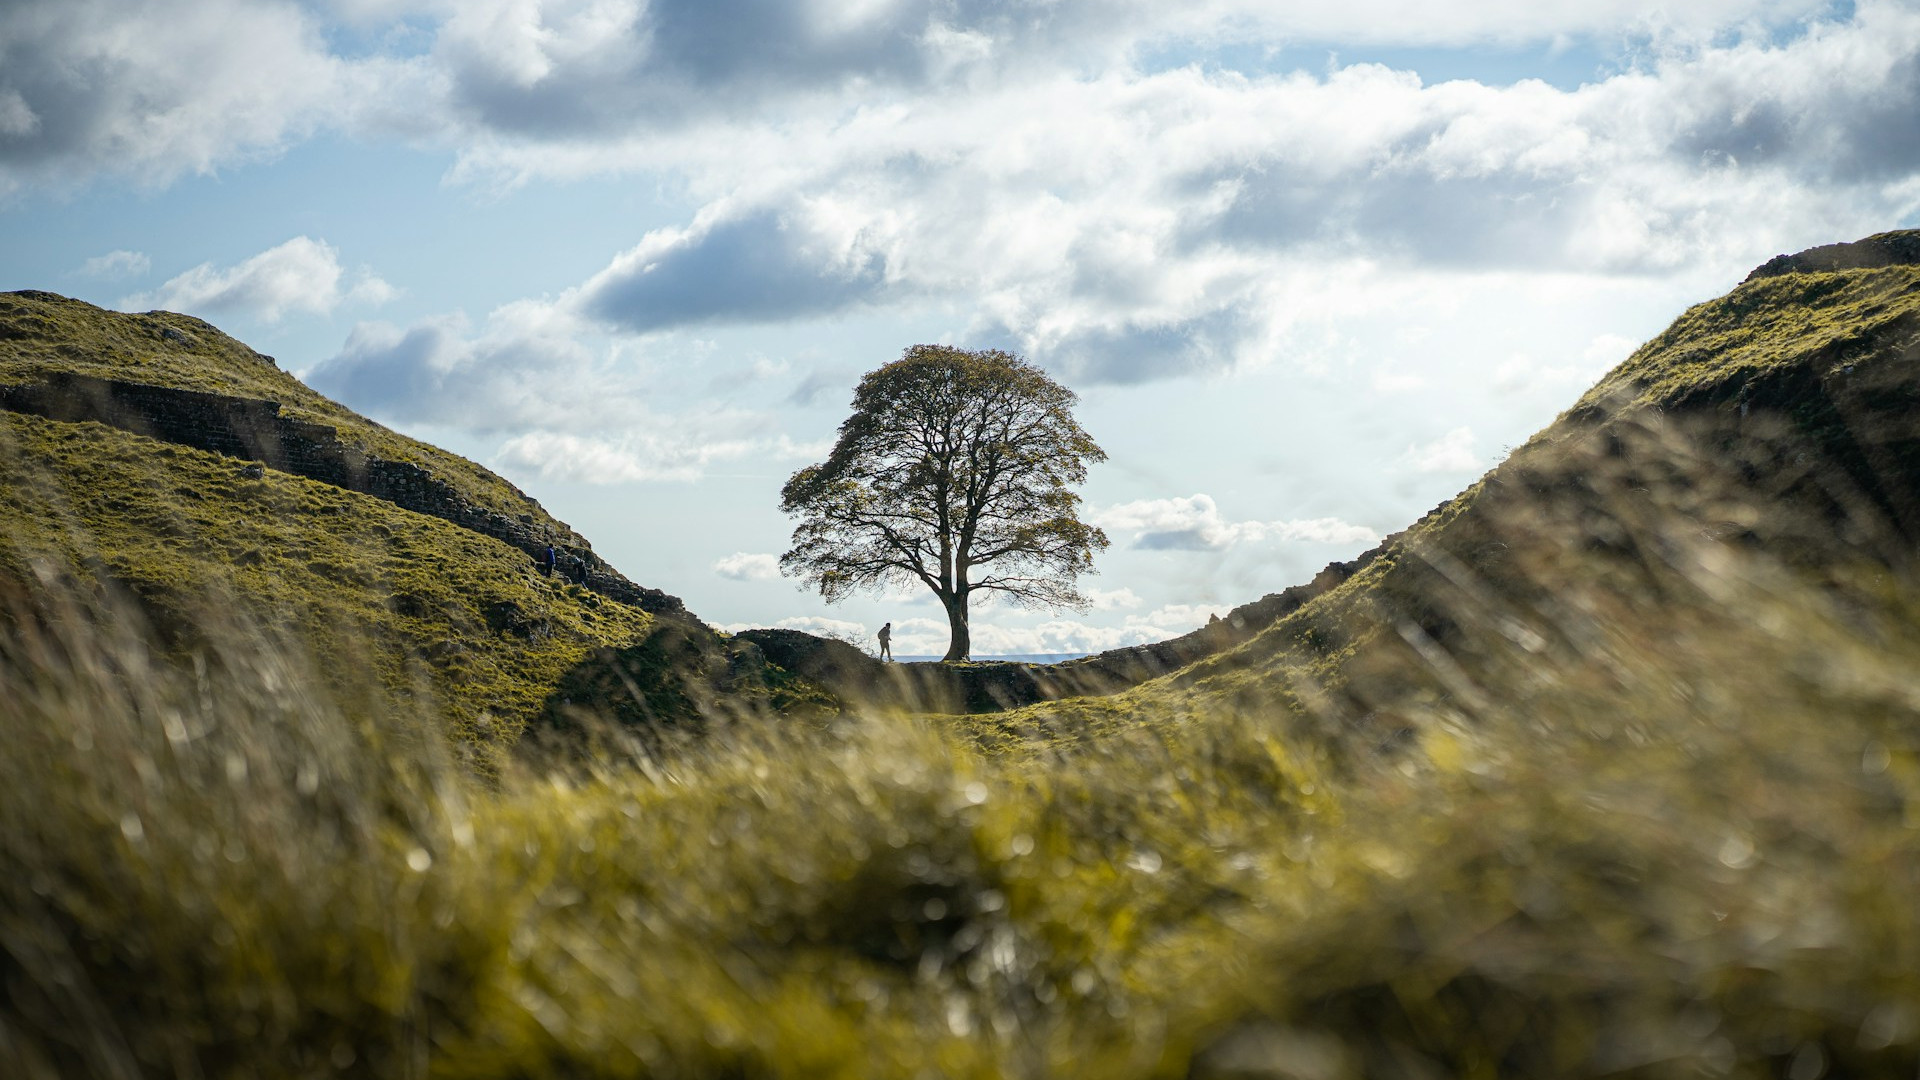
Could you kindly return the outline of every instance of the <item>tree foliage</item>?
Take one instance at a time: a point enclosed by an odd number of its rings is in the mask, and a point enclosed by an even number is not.
[[[1087,601],[1073,583],[1079,574],[1092,572],[1093,554],[1109,544],[1103,531],[1077,519],[1080,498],[1070,488],[1085,481],[1088,465],[1107,456],[1071,415],[1077,396],[1020,357],[997,350],[971,351],[917,344],[896,361],[864,375],[828,460],[795,472],[782,490],[782,511],[799,518],[782,572],[807,580],[831,603],[859,591],[917,582],[937,594],[953,630],[946,660],[963,660],[969,655],[968,602],[977,593],[993,593],[1018,605],[1085,609]]]

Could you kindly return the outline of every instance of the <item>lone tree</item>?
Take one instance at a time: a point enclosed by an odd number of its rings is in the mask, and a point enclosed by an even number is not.
[[[1088,601],[1073,585],[1077,574],[1092,572],[1092,555],[1109,544],[1103,531],[1076,518],[1080,497],[1068,488],[1085,481],[1088,465],[1107,456],[1071,415],[1076,395],[1018,356],[996,350],[968,351],[937,345],[916,345],[896,361],[863,376],[828,460],[796,472],[782,489],[782,511],[799,518],[782,572],[807,580],[831,603],[861,590],[917,581],[937,594],[952,628],[945,661],[965,660],[970,655],[969,602],[975,593],[996,593],[1018,605],[1085,609]]]

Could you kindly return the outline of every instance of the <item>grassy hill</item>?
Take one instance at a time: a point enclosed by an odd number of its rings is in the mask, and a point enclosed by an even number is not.
[[[415,698],[441,712],[455,738],[487,756],[511,744],[561,680],[593,647],[625,645],[648,635],[654,617],[539,574],[522,554],[476,533],[353,492],[273,471],[249,477],[235,460],[134,436],[97,423],[67,424],[0,412],[0,577],[18,581],[53,574],[76,579],[91,572],[138,600],[138,610],[170,652],[191,656],[226,634],[263,634],[313,665],[306,677],[343,702],[378,714]],[[208,628],[209,617],[229,625]]]
[[[418,464],[458,487],[473,503],[508,515],[531,514],[565,543],[581,543],[585,539],[544,512],[537,503],[502,478],[464,458],[402,436],[318,394],[279,368],[275,362],[196,317],[161,311],[133,314],[110,311],[51,293],[30,291],[0,295],[0,384],[27,384],[56,371],[149,385],[279,402],[287,415],[337,428],[344,437],[385,458]]]
[[[584,544],[586,539],[549,515],[536,502],[501,477],[467,459],[394,432],[313,391],[266,357],[200,319],[163,310],[137,314],[110,311],[51,293],[31,291],[0,295],[0,383],[25,383],[58,371],[143,384],[279,402],[287,416],[336,427],[347,439],[382,457],[419,464],[459,488],[474,504],[506,514],[531,514],[564,544]]]
[[[314,593],[363,566],[400,583],[412,572],[370,515],[323,550],[303,518],[359,498],[210,456],[161,466],[160,445],[58,420],[12,417],[9,489],[58,558],[20,548],[0,641],[0,961],[0,1065],[15,1076],[776,1077],[1743,1077],[1912,1076],[1920,1062],[1920,590],[1911,553],[1920,276],[1900,235],[1778,260],[1727,296],[1694,308],[1488,476],[1356,566],[1191,666],[1116,694],[970,717],[853,716],[831,727],[737,722],[670,756],[610,741],[590,760],[508,760],[483,784],[461,766],[439,702],[380,692],[378,709],[355,708],[343,673],[316,669],[253,600],[238,635],[214,619],[187,651],[145,632],[160,598],[248,588],[246,551],[281,545],[279,578]],[[550,619],[554,637],[600,633],[577,597],[529,575],[501,598]],[[197,556],[241,499],[271,504],[275,523],[233,529],[231,584]],[[584,687],[678,654],[656,631],[628,654],[634,666],[574,669]],[[198,577],[190,588],[140,585],[139,568]],[[351,585],[339,611],[380,628]]]
[[[1538,669],[1583,669],[1595,643],[1594,612],[1624,607],[1638,613],[1718,610],[1707,568],[1737,561],[1743,573],[1777,573],[1866,609],[1897,600],[1920,532],[1920,233],[1895,233],[1822,249],[1814,267],[1776,259],[1729,294],[1690,309],[1486,476],[1387,542],[1377,557],[1247,641],[1120,695],[1038,705],[981,722],[989,744],[1020,748],[1028,739],[1072,741],[1135,719],[1235,707],[1280,710],[1294,718],[1305,741],[1320,750],[1407,740],[1444,717],[1474,713]]]
[[[61,602],[91,608],[91,618],[139,620],[167,662],[205,667],[233,640],[262,639],[299,668],[301,684],[357,716],[373,718],[396,711],[431,711],[462,757],[491,773],[531,723],[565,722],[571,708],[592,706],[643,722],[692,722],[699,703],[736,696],[744,709],[764,703],[767,671],[694,620],[670,596],[632,586],[602,563],[581,582],[543,573],[526,549],[542,540],[590,554],[588,543],[508,482],[468,460],[392,432],[314,393],[267,359],[200,320],[169,313],[123,314],[41,292],[0,295],[0,406],[0,431],[0,582],[66,588]],[[360,477],[369,461],[412,481],[413,487],[387,498]],[[234,433],[268,442],[244,448],[289,459],[275,467],[201,447],[231,445]],[[322,454],[286,454],[273,440],[282,427],[297,434],[317,430]],[[329,483],[299,474],[303,461],[360,466],[324,472]],[[423,490],[428,513],[403,508],[408,495]]]

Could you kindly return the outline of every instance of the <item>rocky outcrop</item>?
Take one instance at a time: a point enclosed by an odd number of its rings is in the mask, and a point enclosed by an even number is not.
[[[536,519],[537,504],[528,499],[528,512],[512,515],[467,502],[457,489],[416,464],[379,458],[340,438],[336,428],[281,415],[279,402],[169,388],[53,371],[40,382],[0,386],[0,408],[65,421],[94,421],[153,438],[235,457],[388,501],[405,509],[441,519],[513,546],[539,562],[551,540],[551,530]],[[659,614],[686,614],[681,600],[666,593],[634,584],[580,542],[557,548],[565,565],[569,555],[579,560],[574,579],[592,592]]]
[[[1793,273],[1824,272],[1858,269],[1875,269],[1890,266],[1920,264],[1920,231],[1899,231],[1879,234],[1857,241],[1819,246],[1791,255],[1778,255],[1755,269],[1745,278],[1746,282]]]

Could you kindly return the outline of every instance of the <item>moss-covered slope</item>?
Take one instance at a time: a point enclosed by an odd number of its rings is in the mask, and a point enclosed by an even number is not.
[[[171,312],[120,313],[48,292],[26,291],[0,294],[0,384],[26,384],[58,372],[186,390],[279,402],[287,416],[330,426],[379,457],[417,464],[458,487],[472,503],[505,514],[532,514],[566,543],[586,542],[505,479],[466,459],[398,434],[313,391],[265,356],[200,319]]]
[[[832,704],[766,667],[752,647],[728,642],[684,612],[676,598],[630,583],[589,553],[587,542],[506,481],[470,461],[392,432],[315,393],[256,352],[199,320],[171,313],[123,314],[48,293],[0,294],[0,589],[12,581],[26,594],[82,596],[91,612],[45,613],[145,620],[170,664],[200,665],[230,649],[233,639],[270,639],[273,654],[313,669],[289,676],[326,691],[357,716],[433,712],[484,771],[532,725],[573,727],[591,712],[652,727],[698,722],[706,711],[801,704],[810,713]],[[545,573],[532,555],[547,539],[589,557],[572,575]]]
[[[0,579],[95,581],[134,604],[173,658],[185,661],[234,635],[262,635],[286,644],[280,654],[310,663],[308,676],[357,714],[374,716],[418,697],[444,716],[458,741],[487,759],[515,740],[560,682],[596,648],[637,642],[649,633],[655,617],[539,573],[521,553],[484,536],[367,496],[216,455],[136,436],[97,423],[67,423],[0,412]]]

